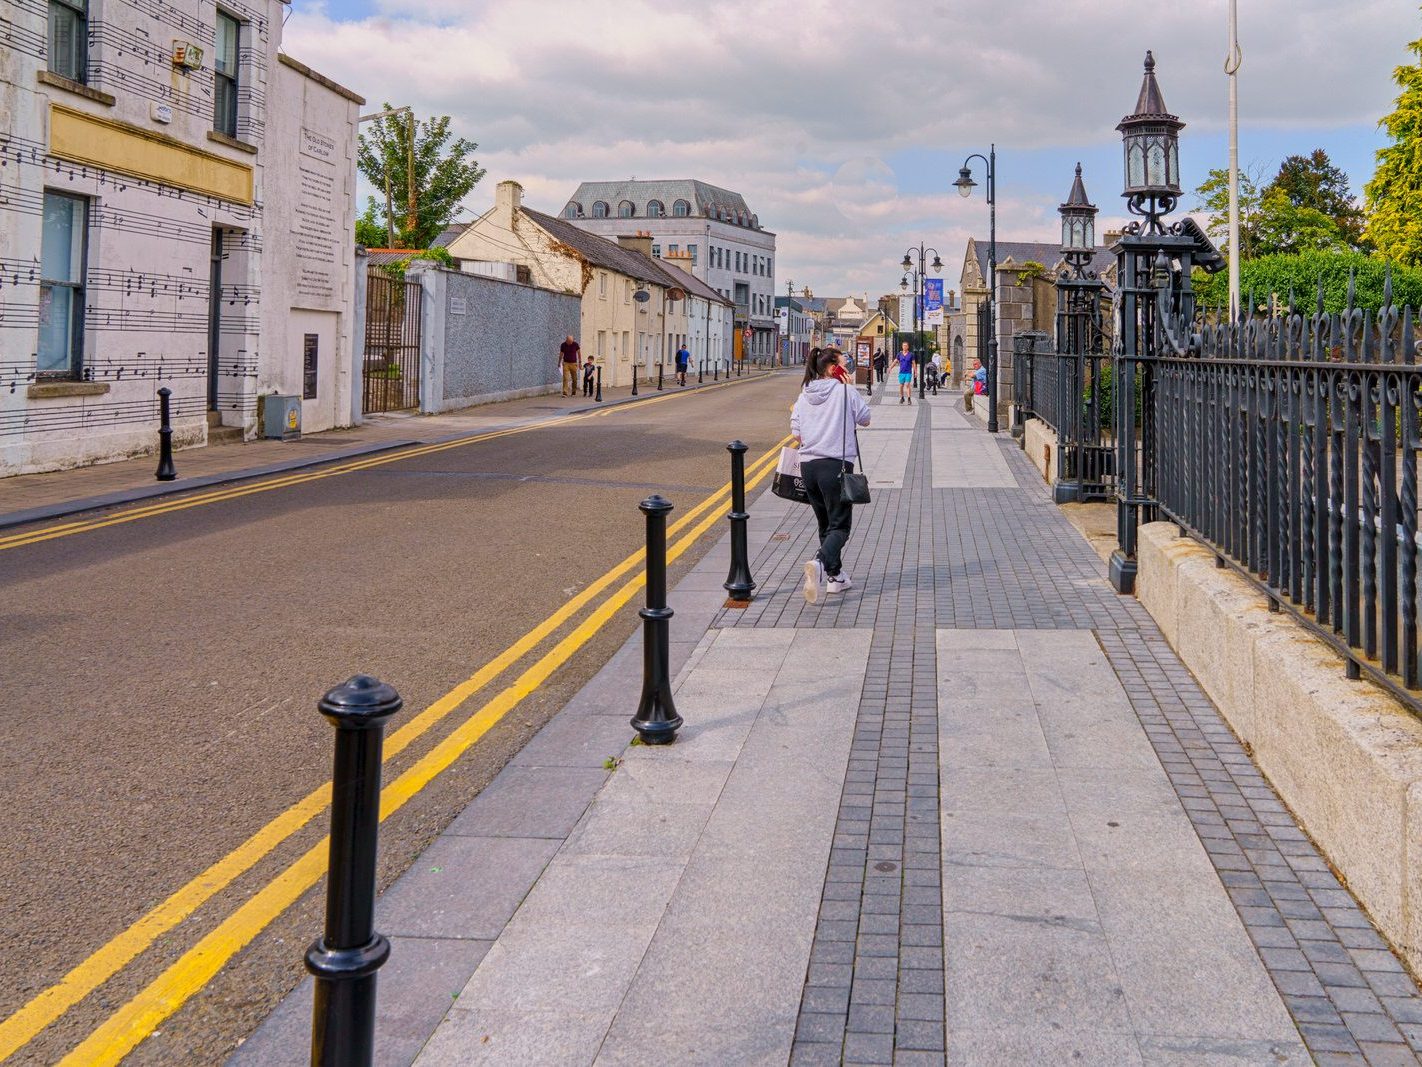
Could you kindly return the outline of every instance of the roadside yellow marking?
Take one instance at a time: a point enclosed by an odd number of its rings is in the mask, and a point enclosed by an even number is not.
[[[101,519],[77,520],[0,537],[0,551],[15,548],[169,513],[355,472],[511,435],[570,425],[585,420],[694,394],[679,392],[640,399],[597,411],[587,412],[465,437],[452,441],[412,447],[315,471],[277,476],[272,479],[136,507]],[[701,388],[696,392],[725,388],[730,382]],[[760,380],[750,377],[742,381]]]
[[[209,981],[240,950],[313,886],[325,871],[330,838],[324,838],[259,891],[106,1020],[60,1062],[61,1067],[93,1067],[118,1063]],[[425,755],[382,790],[380,820],[386,820],[452,764],[506,714],[530,694],[604,626],[645,583],[645,571],[628,581],[547,653]],[[667,548],[668,562],[674,561],[722,517],[724,504],[696,524],[690,532]],[[747,475],[747,490],[769,475],[774,465],[765,462],[753,478]]]
[[[326,782],[261,828],[230,853],[203,871],[68,972],[60,981],[33,998],[0,1024],[0,1062],[14,1053],[175,926],[308,823],[329,805],[330,783]],[[383,751],[388,762],[547,638],[626,572],[641,563],[645,552],[639,549],[617,564],[468,678],[390,735]],[[729,481],[670,525],[668,532],[674,536],[714,504],[725,505],[731,487]],[[749,465],[747,478],[757,475],[778,455],[779,443]]]

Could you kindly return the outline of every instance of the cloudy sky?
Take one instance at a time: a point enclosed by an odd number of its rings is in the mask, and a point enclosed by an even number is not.
[[[1105,228],[1121,217],[1119,136],[1113,127],[1135,104],[1145,49],[1154,49],[1166,103],[1189,124],[1182,136],[1182,168],[1189,187],[1227,159],[1226,1],[1186,0],[1147,5],[1135,0],[884,0],[870,5],[839,0],[653,0],[295,0],[285,27],[284,50],[377,103],[412,104],[419,114],[451,114],[456,131],[479,144],[477,158],[489,173],[466,201],[472,215],[487,209],[500,179],[520,180],[530,206],[557,213],[581,180],[696,177],[740,192],[778,240],[777,284],[810,285],[818,295],[879,294],[897,287],[904,248],[922,241],[940,250],[955,288],[967,236],[987,236],[987,208],[980,194],[964,201],[950,185],[966,155],[998,145],[1000,239],[1055,240],[1056,206],[1066,195],[1078,159]],[[1324,146],[1360,195],[1382,140],[1376,125],[1396,95],[1391,69],[1408,60],[1407,43],[1422,36],[1417,0],[1238,0],[1243,64],[1240,75],[1241,163],[1273,172],[1282,156]]]

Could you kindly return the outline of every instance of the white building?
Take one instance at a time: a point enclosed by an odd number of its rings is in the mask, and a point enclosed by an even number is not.
[[[779,325],[781,346],[780,352],[785,365],[802,364],[815,343],[816,322],[800,298],[781,296],[774,300]]]
[[[0,473],[55,469],[143,453],[157,447],[157,387],[172,388],[176,444],[201,444],[219,424],[234,435],[255,436],[260,396],[271,393],[298,396],[305,431],[351,422],[355,144],[360,97],[278,52],[286,5],[278,0],[234,0],[216,8],[205,0],[137,4],[95,0],[24,0],[7,5],[9,31],[0,69],[0,414]]]
[[[697,180],[583,182],[560,214],[579,228],[609,238],[641,231],[652,234],[654,256],[687,254],[694,274],[735,304],[734,357],[766,358],[775,351],[774,291],[775,234],[763,229],[741,195]]]
[[[692,273],[688,253],[663,253],[660,263],[686,293],[687,346],[693,368],[704,365],[708,372],[715,361],[725,363],[733,358],[734,307],[731,302]]]

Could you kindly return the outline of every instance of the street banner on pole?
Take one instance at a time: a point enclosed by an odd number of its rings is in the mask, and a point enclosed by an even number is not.
[[[777,314],[779,331],[783,334],[789,334],[789,307],[780,307]]]
[[[925,326],[934,327],[943,325],[944,319],[944,279],[938,278],[926,278],[924,282],[924,311],[923,322]]]

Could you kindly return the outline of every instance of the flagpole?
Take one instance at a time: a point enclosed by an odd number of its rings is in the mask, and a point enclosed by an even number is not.
[[[1229,85],[1228,261],[1230,318],[1236,318],[1240,310],[1240,271],[1239,252],[1240,232],[1239,199],[1237,73],[1242,62],[1237,33],[1237,0],[1229,0],[1228,10],[1229,52],[1225,64]]]

